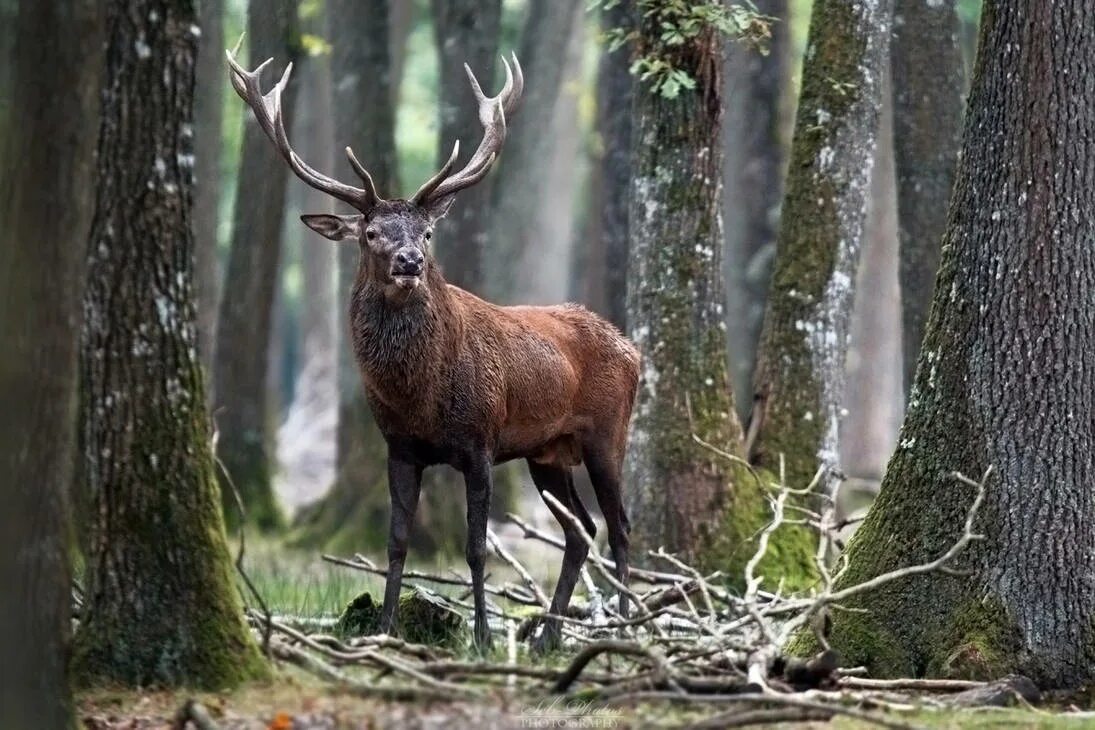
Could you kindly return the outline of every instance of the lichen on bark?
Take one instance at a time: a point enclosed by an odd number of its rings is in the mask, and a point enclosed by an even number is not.
[[[784,458],[788,485],[801,489],[821,470],[820,489],[830,492],[839,478],[838,445],[849,322],[860,243],[863,233],[881,101],[882,68],[887,56],[891,7],[889,1],[819,0],[813,8],[774,269],[759,350],[751,428],[758,429],[751,457],[756,464],[776,471]]]

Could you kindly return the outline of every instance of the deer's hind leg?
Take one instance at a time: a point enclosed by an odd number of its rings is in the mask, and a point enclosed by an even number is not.
[[[555,616],[564,615],[568,607],[582,566],[588,554],[588,545],[578,529],[571,520],[555,506],[545,499],[549,508],[562,527],[565,539],[564,554],[556,589],[548,611]],[[595,535],[596,526],[579,497],[573,483],[570,467],[539,463],[530,459],[528,463],[530,472],[537,489],[543,498],[545,493],[550,494],[572,514],[577,517],[591,537]],[[561,642],[561,621],[556,618],[547,618],[543,623],[542,634],[533,642],[533,650],[541,652],[557,648]]]
[[[621,485],[622,449],[607,448],[600,444],[583,445],[583,456],[596,497],[606,524],[609,545],[616,568],[616,578],[626,586],[629,579],[629,542],[630,524],[623,505]],[[627,598],[619,594],[619,613],[626,619],[630,613]]]

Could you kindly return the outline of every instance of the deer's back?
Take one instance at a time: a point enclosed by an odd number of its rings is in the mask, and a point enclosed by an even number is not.
[[[626,429],[639,376],[639,352],[608,322],[578,305],[499,307],[467,295],[459,298],[466,311],[465,340],[469,351],[494,382],[494,422],[499,424],[496,440],[499,461],[522,456],[550,462],[579,463],[579,443],[586,432]]]

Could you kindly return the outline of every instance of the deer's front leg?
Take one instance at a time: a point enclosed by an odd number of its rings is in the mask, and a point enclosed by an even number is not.
[[[481,454],[470,459],[464,470],[467,500],[467,518],[468,526],[466,556],[471,574],[474,600],[474,636],[477,647],[481,650],[489,649],[492,640],[487,619],[484,583],[484,571],[486,555],[486,540],[487,522],[492,488],[491,459],[487,454]]]
[[[389,454],[388,463],[388,474],[391,505],[391,516],[388,546],[388,568],[383,606],[380,621],[380,632],[392,634],[396,625],[398,603],[410,529],[412,525],[419,497],[422,471],[420,466]]]

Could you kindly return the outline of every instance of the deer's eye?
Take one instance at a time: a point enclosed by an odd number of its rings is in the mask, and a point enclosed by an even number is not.
[[[427,229],[424,236],[427,241],[431,240],[432,236],[432,230]]]
[[[377,236],[376,230],[372,228],[368,228],[366,231],[366,236],[368,240],[372,241],[376,240]]]

